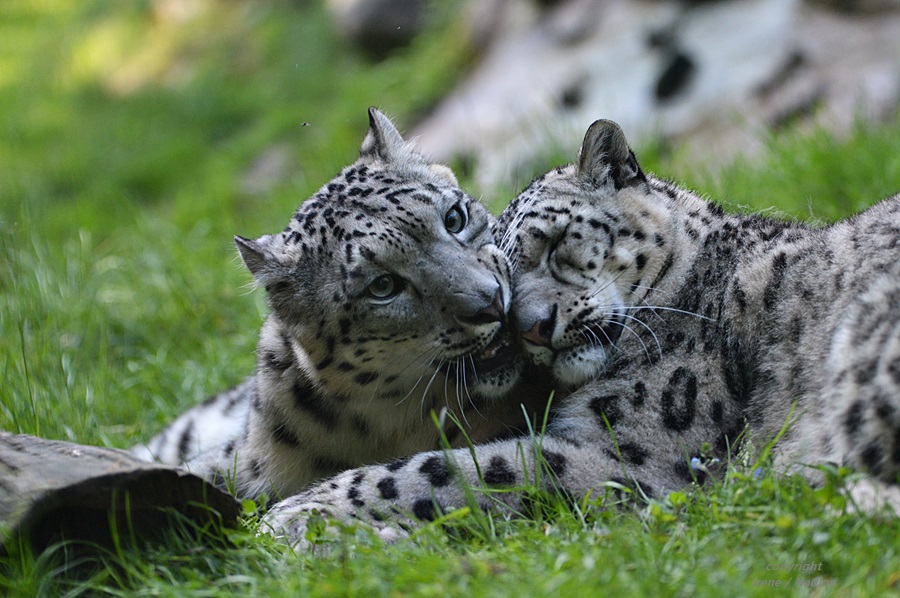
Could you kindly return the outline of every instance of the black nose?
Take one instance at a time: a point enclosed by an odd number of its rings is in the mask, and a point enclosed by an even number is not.
[[[557,311],[557,307],[555,304],[550,313],[546,318],[536,321],[530,329],[522,332],[521,335],[523,339],[533,344],[540,346],[550,347],[552,337],[556,322]]]
[[[502,322],[504,317],[504,312],[502,296],[502,289],[498,286],[493,299],[492,303],[480,309],[474,314],[470,316],[459,316],[458,320],[465,324],[476,325],[487,324],[497,322]]]

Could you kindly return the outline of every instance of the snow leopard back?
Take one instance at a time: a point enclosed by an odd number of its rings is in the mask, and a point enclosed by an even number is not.
[[[301,205],[283,232],[253,240],[235,237],[242,259],[266,294],[271,311],[259,337],[256,373],[239,386],[185,413],[145,447],[143,454],[184,466],[245,496],[293,494],[318,478],[357,465],[389,460],[439,446],[442,434],[457,444],[467,436],[477,441],[525,428],[520,402],[499,401],[519,376],[505,326],[510,294],[508,264],[491,237],[494,220],[482,205],[460,190],[449,168],[427,162],[403,139],[385,116],[371,109],[370,127],[358,159]],[[430,413],[449,413],[437,428]],[[538,403],[547,398],[536,396],[530,412],[543,412]]]

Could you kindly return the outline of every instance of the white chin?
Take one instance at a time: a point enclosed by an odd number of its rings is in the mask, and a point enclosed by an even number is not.
[[[493,400],[503,398],[510,393],[520,378],[522,373],[522,363],[515,363],[495,371],[482,375],[470,386],[469,391],[472,394],[487,400]]]
[[[561,354],[557,358],[553,366],[553,374],[557,381],[569,386],[581,386],[591,381],[600,375],[606,367],[610,354],[602,347],[594,346],[587,348],[581,348],[577,350]]]
[[[525,352],[528,359],[533,365],[541,367],[550,367],[553,361],[553,352],[547,348],[530,345],[526,345]]]

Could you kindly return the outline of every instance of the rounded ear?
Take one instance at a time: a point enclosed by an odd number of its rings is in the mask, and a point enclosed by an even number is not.
[[[401,160],[407,157],[409,153],[406,143],[392,122],[382,112],[371,106],[368,111],[369,119],[369,129],[360,149],[360,157],[375,157],[385,162],[393,162]]]
[[[577,172],[578,176],[595,187],[605,185],[611,181],[617,190],[646,181],[646,178],[629,146],[622,130],[617,123],[609,120],[598,120],[591,124],[586,133],[579,154]]]
[[[459,184],[452,170],[443,164],[434,163],[428,165],[429,170],[435,175],[446,182],[455,187],[459,187]]]
[[[275,254],[272,246],[275,239],[274,235],[266,235],[254,241],[237,235],[233,238],[244,263],[259,284],[266,285],[279,275],[283,267]]]

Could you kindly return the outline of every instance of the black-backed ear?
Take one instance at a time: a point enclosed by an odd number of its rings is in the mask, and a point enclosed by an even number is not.
[[[452,170],[445,165],[437,163],[428,164],[429,171],[436,176],[448,184],[454,187],[459,187],[459,184]]]
[[[238,236],[234,237],[235,244],[245,265],[259,283],[265,285],[278,269],[279,263],[273,254],[269,246],[272,238],[269,234],[257,240],[253,240]]]
[[[385,162],[392,162],[400,160],[402,155],[408,153],[406,143],[390,119],[374,107],[370,107],[368,111],[369,119],[369,129],[360,149],[360,157],[376,157]]]
[[[646,178],[629,146],[622,130],[617,123],[609,120],[598,120],[591,124],[586,133],[579,154],[577,174],[593,186],[605,185],[610,179],[617,190],[646,181]]]

